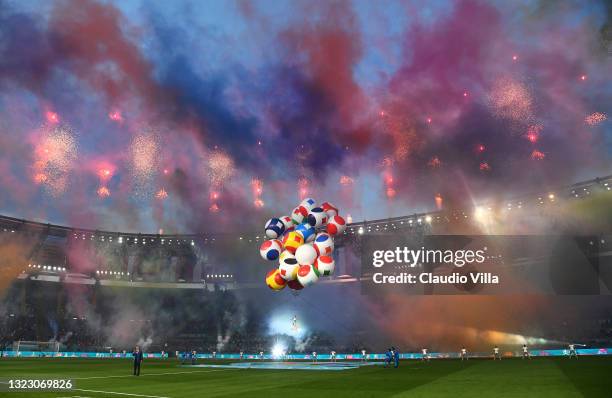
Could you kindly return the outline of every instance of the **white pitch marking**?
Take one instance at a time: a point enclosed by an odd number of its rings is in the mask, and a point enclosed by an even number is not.
[[[84,377],[76,378],[70,378],[73,380],[82,380],[95,379],[118,378],[140,377],[149,376],[170,375],[179,374],[202,373],[215,372],[229,370],[231,369],[215,369],[217,370],[195,371],[171,372],[155,373],[151,373],[143,374],[139,376],[129,375],[123,375],[101,376]]]
[[[96,390],[82,389],[78,389],[74,388],[71,390],[78,391],[91,392],[95,393],[110,394],[120,395],[131,396],[149,398],[170,398],[168,397],[150,395],[146,395],[131,393],[126,393],[107,391]]]

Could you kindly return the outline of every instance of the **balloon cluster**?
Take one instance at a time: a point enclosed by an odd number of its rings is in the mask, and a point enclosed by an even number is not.
[[[327,201],[317,207],[313,198],[306,198],[292,211],[291,216],[269,219],[265,226],[265,234],[269,239],[260,246],[260,255],[266,260],[279,262],[279,266],[268,273],[266,277],[266,283],[270,289],[277,291],[287,287],[294,290],[299,290],[318,281],[320,276],[329,276],[333,273],[335,265],[332,255],[334,248],[334,236],[342,234],[347,226],[344,219],[338,215],[338,209]]]

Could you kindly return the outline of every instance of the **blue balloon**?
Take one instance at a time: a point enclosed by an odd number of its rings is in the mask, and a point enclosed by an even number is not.
[[[305,242],[309,242],[313,240],[315,236],[315,228],[311,225],[308,223],[302,223],[295,228],[295,231],[302,235],[302,238],[303,236]]]

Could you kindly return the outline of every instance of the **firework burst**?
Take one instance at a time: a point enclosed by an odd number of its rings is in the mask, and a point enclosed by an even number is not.
[[[590,125],[591,126],[595,126],[603,122],[607,119],[607,115],[603,113],[597,112],[595,112],[591,114],[586,116],[584,120],[586,124]]]
[[[42,137],[35,147],[34,178],[35,182],[44,186],[47,191],[55,197],[64,193],[67,187],[69,174],[73,168],[78,156],[78,148],[74,133],[69,127],[63,126],[55,126],[48,129],[43,129]]]
[[[510,78],[501,78],[494,83],[488,97],[489,106],[493,113],[498,117],[518,122],[525,122],[533,119],[533,99],[529,89],[524,83]]]
[[[235,174],[235,167],[233,159],[223,152],[219,150],[216,150],[212,152],[207,161],[208,176],[211,183],[214,187],[222,187],[225,182]]]
[[[134,180],[134,188],[137,195],[140,196],[150,194],[152,189],[151,184],[157,173],[160,155],[160,140],[158,134],[149,132],[145,132],[134,136],[129,148],[131,171],[132,176]]]

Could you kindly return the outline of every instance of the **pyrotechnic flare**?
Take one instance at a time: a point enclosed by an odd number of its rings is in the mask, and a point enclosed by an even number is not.
[[[442,163],[439,157],[435,156],[431,158],[428,163],[428,166],[432,168],[438,168],[440,167]]]
[[[533,150],[531,154],[531,159],[536,160],[542,160],[544,159],[546,155],[542,152],[538,150]]]
[[[264,206],[264,202],[261,198],[261,196],[263,192],[263,181],[259,179],[255,178],[253,178],[251,182],[252,191],[253,197],[253,201],[254,205],[256,208],[260,208]]]
[[[97,190],[97,195],[101,198],[109,197],[111,193],[110,194],[110,190],[107,187],[103,186]]]
[[[108,115],[109,119],[116,122],[122,122],[123,120],[123,118],[121,112],[117,110],[113,110],[115,111],[111,111]]]
[[[51,111],[47,111],[45,114],[46,119],[48,123],[52,124],[56,124],[59,123],[59,117],[57,113]]]
[[[168,196],[168,195],[167,191],[163,188],[161,188],[155,195],[157,199],[163,200],[167,198]]]
[[[309,179],[303,176],[298,179],[298,184],[299,196],[300,200],[302,200],[307,197],[307,196],[309,192],[309,183],[310,185]]]
[[[535,143],[539,140],[540,134],[541,130],[542,132],[543,126],[540,124],[533,124],[535,125],[530,125],[525,136],[530,142]]]
[[[437,193],[435,196],[435,204],[437,209],[439,210],[443,209],[442,208],[443,199],[440,193]]]
[[[344,175],[340,177],[339,183],[344,186],[352,185],[354,182],[353,178],[352,178],[348,176]]]

